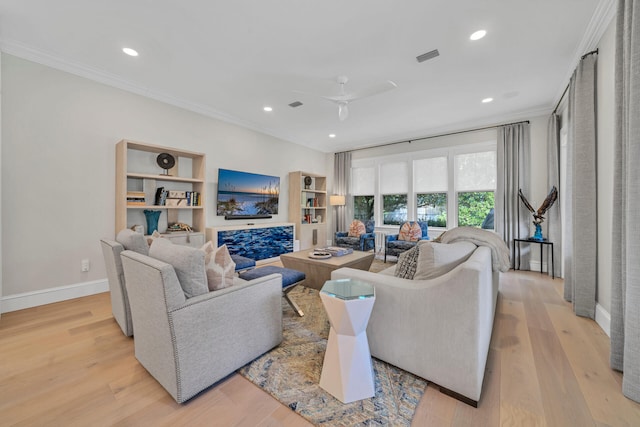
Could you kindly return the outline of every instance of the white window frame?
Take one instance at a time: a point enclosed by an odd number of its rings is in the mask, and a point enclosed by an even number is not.
[[[458,226],[457,195],[455,177],[455,155],[489,151],[497,151],[497,142],[495,140],[478,143],[467,144],[443,148],[437,148],[426,150],[388,155],[388,156],[357,159],[352,161],[352,168],[369,167],[375,168],[374,217],[377,229],[397,230],[397,225],[384,225],[382,197],[380,181],[382,164],[407,162],[407,220],[414,221],[417,215],[416,200],[417,194],[414,190],[414,179],[413,174],[414,160],[438,157],[447,157],[447,163],[448,186],[447,193],[447,227],[430,227],[437,231],[444,231]],[[479,190],[476,191],[497,191],[493,189]],[[350,196],[353,196],[350,189]]]

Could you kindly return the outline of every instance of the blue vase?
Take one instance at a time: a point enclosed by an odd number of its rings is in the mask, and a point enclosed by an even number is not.
[[[152,233],[158,229],[158,223],[160,215],[162,211],[158,210],[143,210],[145,215],[147,223],[147,235],[151,235]]]
[[[543,241],[544,239],[542,233],[541,226],[542,225],[538,223],[534,223],[535,227],[535,233],[533,237],[533,239],[539,241]]]

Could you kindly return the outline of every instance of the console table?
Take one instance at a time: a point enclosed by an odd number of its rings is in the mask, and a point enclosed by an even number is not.
[[[238,255],[255,260],[259,263],[269,262],[277,259],[279,255],[292,252],[293,251],[295,223],[260,223],[258,224],[250,224],[227,226],[212,227],[206,228],[206,239],[211,240],[214,246],[218,247],[226,244],[229,251],[232,255]]]
[[[540,244],[540,273],[543,274],[543,248],[547,244],[551,251],[551,266],[552,278],[556,279],[555,278],[554,259],[553,246],[553,242],[546,240],[524,239],[514,239],[513,245],[514,257],[514,270],[520,270],[520,255],[521,257],[520,243],[524,242],[527,243],[535,243]],[[515,262],[516,246],[517,244],[517,265]],[[547,252],[547,261],[549,260],[548,251]],[[547,272],[549,272],[549,267],[548,270]]]

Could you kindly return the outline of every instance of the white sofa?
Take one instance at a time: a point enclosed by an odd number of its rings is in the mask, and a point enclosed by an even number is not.
[[[486,362],[491,338],[499,283],[499,272],[492,271],[492,255],[489,247],[479,246],[473,252],[471,256],[452,270],[438,277],[425,280],[412,280],[395,277],[393,273],[395,265],[379,273],[343,268],[332,272],[332,279],[352,278],[374,284],[376,299],[367,329],[367,333],[372,356],[419,376],[440,386],[441,391],[473,406],[477,406],[481,394]]]

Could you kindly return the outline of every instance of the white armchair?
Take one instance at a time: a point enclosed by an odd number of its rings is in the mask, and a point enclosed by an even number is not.
[[[182,403],[277,345],[282,341],[282,275],[274,274],[249,281],[238,279],[234,286],[186,299],[173,266],[159,260],[131,251],[124,251],[121,255],[135,333],[135,356],[146,369],[170,394],[178,403]]]

